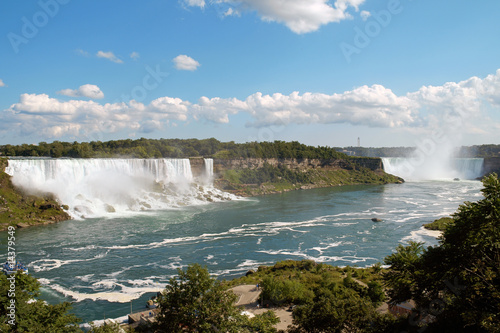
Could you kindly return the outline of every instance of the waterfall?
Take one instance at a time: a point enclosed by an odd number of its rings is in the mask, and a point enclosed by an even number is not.
[[[214,189],[211,181],[200,186],[194,182],[189,159],[9,159],[6,173],[12,176],[12,181],[14,185],[34,194],[51,193],[60,203],[69,207],[68,212],[75,218],[125,215],[142,211],[166,209],[221,200],[231,199],[232,195]],[[213,170],[213,162],[211,159],[206,165],[207,171]]]
[[[214,170],[213,165],[213,159],[204,159],[205,171],[206,177],[207,175],[208,180],[212,180],[213,178],[213,174]]]
[[[391,158],[382,158],[385,173],[386,172],[401,177],[407,180],[449,180],[457,178],[462,179],[475,179],[483,176],[483,170],[484,158],[454,158],[445,160],[429,159],[423,159],[395,157]]]

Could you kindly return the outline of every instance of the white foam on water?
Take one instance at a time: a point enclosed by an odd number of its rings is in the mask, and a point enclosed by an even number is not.
[[[426,240],[422,237],[425,236],[437,238],[438,238],[442,235],[442,231],[437,231],[429,230],[423,227],[421,227],[421,228],[417,230],[411,231],[409,235],[405,237],[400,240],[401,243],[408,243],[409,241],[424,242]]]
[[[27,267],[33,267],[35,272],[48,271],[62,267],[64,265],[80,262],[91,261],[104,258],[108,252],[102,253],[91,258],[83,259],[62,260],[58,259],[41,259],[31,262]]]
[[[213,166],[213,161],[208,159],[204,162],[208,166],[209,180],[202,186],[196,183],[192,173],[189,159],[10,159],[5,172],[11,176],[14,185],[32,193],[52,193],[60,203],[69,207],[68,212],[73,218],[114,217],[127,216],[145,211],[171,209],[192,205],[197,205],[236,199],[234,195],[217,190],[212,186]]]
[[[115,280],[103,280],[95,283],[90,286],[92,289],[97,290],[104,288],[113,289],[120,289],[120,291],[109,290],[92,293],[77,292],[64,287],[47,279],[39,279],[39,282],[46,287],[56,291],[61,294],[67,297],[70,297],[78,302],[88,299],[93,301],[100,300],[104,300],[109,302],[126,303],[139,298],[145,293],[156,292],[163,290],[166,284],[152,282],[148,284],[144,283],[144,280],[136,280],[138,281],[128,280],[133,285],[132,287],[119,283]]]
[[[90,280],[94,275],[95,274],[86,274],[88,275],[80,276],[75,276],[75,278],[80,280],[84,282],[89,282]]]
[[[300,257],[307,260],[312,260],[318,262],[346,261],[353,264],[359,262],[364,262],[368,260],[377,260],[376,258],[368,257],[346,256],[321,256],[323,255],[317,257],[309,255],[299,250],[300,251],[287,250],[283,249],[281,250],[259,250],[255,252],[259,252],[271,255],[285,255],[289,256]]]

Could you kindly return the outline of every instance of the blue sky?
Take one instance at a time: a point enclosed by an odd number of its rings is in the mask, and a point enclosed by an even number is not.
[[[54,0],[24,1],[4,0],[0,5],[0,144],[36,143],[42,141],[84,141],[132,138],[216,138],[223,141],[247,141],[294,140],[313,145],[343,146],[356,145],[359,136],[363,146],[414,146],[431,139],[435,144],[471,144],[500,143],[500,46],[498,38],[500,1],[360,0],[165,0],[138,1]]]

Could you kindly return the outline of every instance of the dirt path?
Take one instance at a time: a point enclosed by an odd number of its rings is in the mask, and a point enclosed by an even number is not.
[[[281,330],[287,330],[288,325],[292,324],[292,312],[286,310],[286,308],[262,308],[258,307],[258,298],[260,294],[261,290],[257,289],[256,285],[241,285],[230,289],[239,297],[236,303],[237,306],[244,306],[245,310],[255,315],[264,313],[269,310],[273,311],[280,320],[280,322],[275,325],[276,329]]]
[[[245,306],[245,308],[250,307],[257,307],[257,301],[261,291],[260,289],[257,289],[256,285],[241,285],[231,289],[235,294],[239,296],[239,297],[236,303],[237,306]]]

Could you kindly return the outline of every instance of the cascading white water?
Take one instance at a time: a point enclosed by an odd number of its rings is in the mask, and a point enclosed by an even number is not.
[[[52,193],[60,203],[69,206],[69,212],[74,218],[107,216],[147,210],[157,210],[197,204],[212,201],[233,199],[231,195],[214,189],[211,182],[202,186],[195,184],[189,159],[11,159],[5,172],[11,176],[14,185],[32,193]]]
[[[214,169],[213,164],[213,159],[204,159],[205,171],[206,176],[209,181],[211,181],[213,178]]]
[[[395,158],[382,158],[385,173],[386,172],[401,177],[407,180],[451,180],[456,178],[463,179],[475,179],[482,176],[484,159],[480,158],[455,158],[443,160],[430,159],[426,160],[420,160],[412,158],[406,158],[399,157]]]

